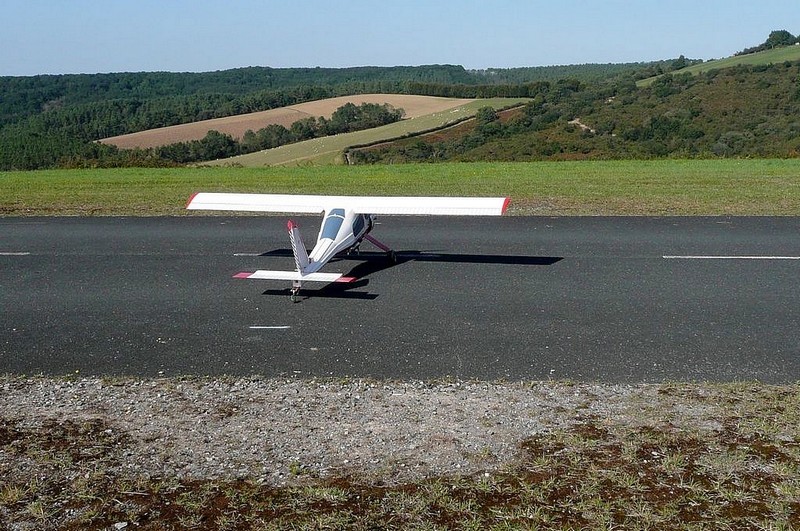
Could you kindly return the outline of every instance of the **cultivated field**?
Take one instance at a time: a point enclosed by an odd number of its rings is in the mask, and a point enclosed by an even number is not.
[[[213,166],[231,166],[258,167],[280,165],[319,165],[343,163],[343,152],[350,147],[399,138],[444,127],[474,116],[479,108],[487,106],[499,109],[521,104],[529,100],[523,98],[493,98],[470,100],[447,100],[452,102],[459,101],[459,105],[416,116],[380,127],[349,133],[313,139],[245,155],[204,163]]]
[[[358,105],[363,103],[388,104],[404,110],[406,120],[429,114],[445,111],[472,101],[473,100],[425,96],[390,94],[363,94],[365,95],[346,96],[314,101],[271,110],[203,121],[155,129],[102,139],[101,142],[127,149],[136,148],[150,148],[180,142],[202,139],[211,129],[228,134],[237,139],[241,138],[247,130],[255,131],[272,124],[278,124],[288,128],[293,123],[304,118],[315,117],[330,118],[334,111],[347,103]]]

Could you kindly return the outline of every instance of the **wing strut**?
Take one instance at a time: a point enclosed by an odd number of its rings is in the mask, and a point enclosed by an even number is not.
[[[367,234],[363,237],[371,243],[386,253],[392,263],[396,263],[397,261],[395,251],[386,245],[369,234]]]

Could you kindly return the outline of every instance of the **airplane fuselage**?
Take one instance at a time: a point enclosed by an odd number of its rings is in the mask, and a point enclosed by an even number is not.
[[[375,216],[371,214],[360,214],[344,208],[334,208],[327,211],[322,223],[315,246],[309,255],[309,267],[308,272],[315,272],[336,255],[350,250],[358,246],[373,227]]]

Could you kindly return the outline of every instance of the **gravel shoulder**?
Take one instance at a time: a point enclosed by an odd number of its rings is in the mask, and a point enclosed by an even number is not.
[[[18,531],[40,529],[378,529],[484,528],[793,529],[800,523],[800,384],[772,386],[751,382],[720,384],[688,383],[613,385],[559,381],[531,382],[334,380],[257,378],[65,378],[0,376],[0,528]]]
[[[432,476],[472,474],[512,466],[522,443],[532,437],[564,429],[588,421],[625,426],[670,424],[674,430],[721,430],[721,405],[710,397],[720,389],[693,388],[684,394],[663,394],[663,385],[609,385],[560,382],[505,383],[501,382],[426,382],[266,379],[63,379],[6,377],[0,381],[0,417],[20,429],[39,429],[52,424],[99,422],[116,437],[117,464],[110,472],[126,476],[232,479],[249,478],[277,486],[300,482],[308,477],[351,476],[382,484],[413,481]],[[6,473],[25,465],[24,460],[0,451],[0,466]]]

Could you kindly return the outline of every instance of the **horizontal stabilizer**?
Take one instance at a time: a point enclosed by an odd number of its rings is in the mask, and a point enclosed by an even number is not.
[[[325,273],[319,272],[303,275],[296,271],[279,271],[259,270],[254,272],[242,272],[235,274],[233,278],[248,279],[281,280],[323,282],[352,282],[357,279],[353,277],[346,277],[339,273]]]

